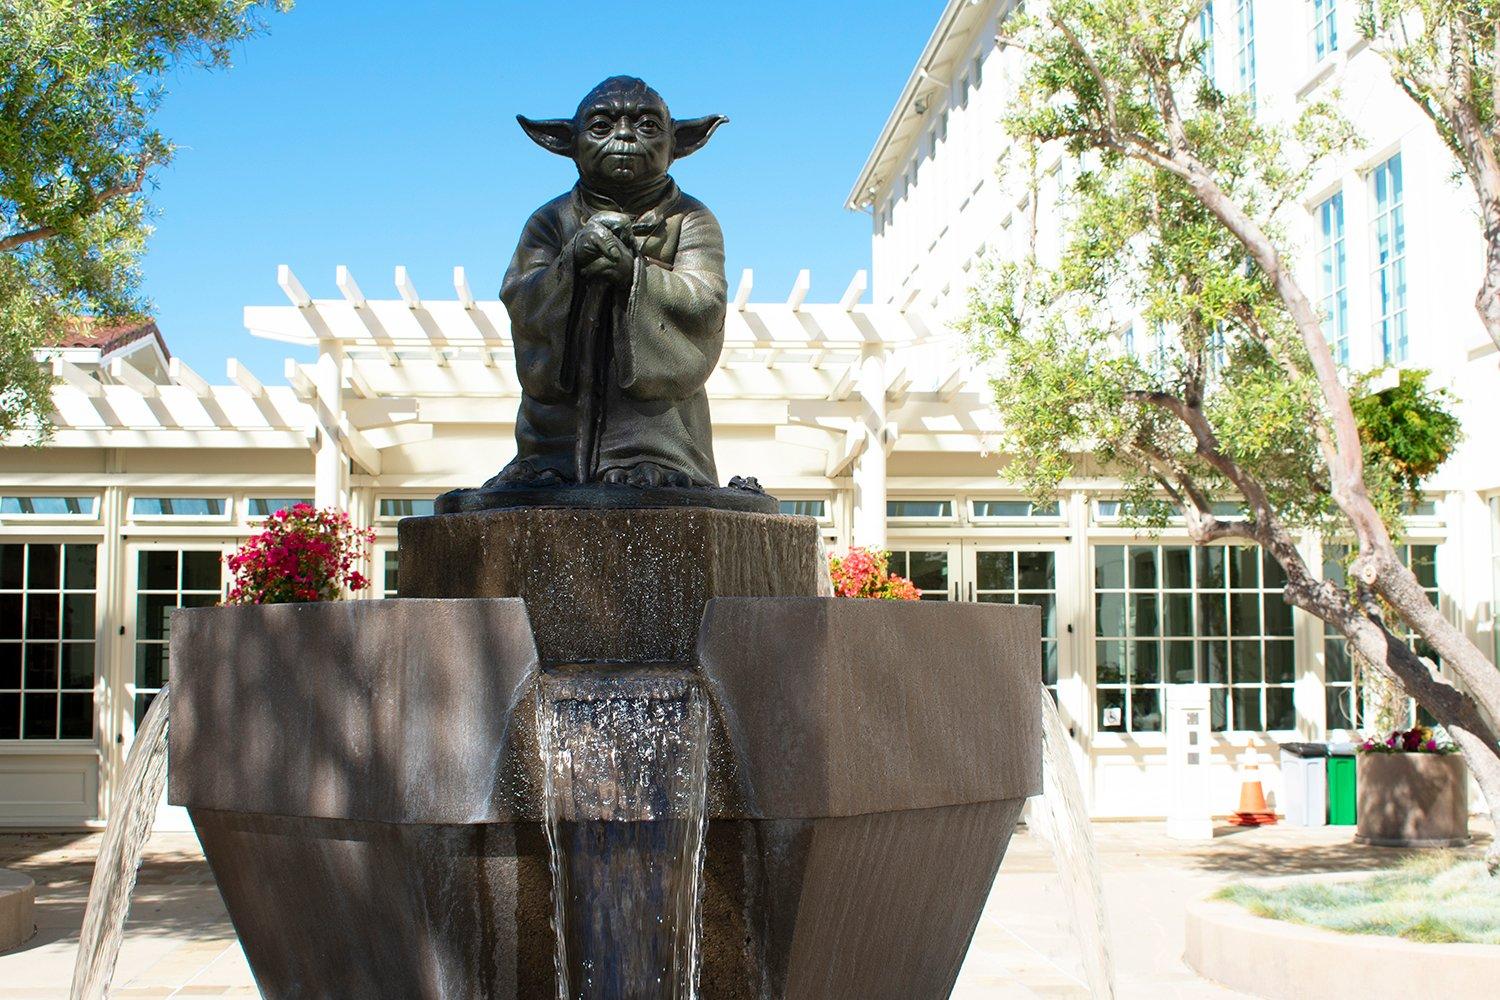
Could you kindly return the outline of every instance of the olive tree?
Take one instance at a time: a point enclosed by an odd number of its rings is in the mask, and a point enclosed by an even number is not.
[[[1204,75],[1196,24],[1203,0],[1054,0],[1040,9],[1008,20],[1001,43],[1026,50],[1024,75],[1005,124],[1015,140],[1031,148],[1061,148],[1084,164],[1071,190],[1070,224],[1060,254],[994,268],[975,294],[967,325],[979,350],[995,366],[994,399],[1006,427],[1013,474],[1039,495],[1055,487],[1085,453],[1121,471],[1139,510],[1163,494],[1180,507],[1194,541],[1237,540],[1262,546],[1286,572],[1285,599],[1331,625],[1363,661],[1384,667],[1454,736],[1495,812],[1500,813],[1500,674],[1468,637],[1433,606],[1398,551],[1399,514],[1417,479],[1456,444],[1457,429],[1438,396],[1409,376],[1382,394],[1350,390],[1324,336],[1320,314],[1295,274],[1285,215],[1321,159],[1355,141],[1333,106],[1312,102],[1292,124],[1260,122],[1245,96],[1225,96]],[[1307,561],[1297,542],[1309,531],[1350,540],[1349,587],[1328,580]],[[1403,641],[1395,617],[1426,641],[1448,670],[1442,674]],[[1123,350],[1122,328],[1135,321],[1149,350]],[[1216,514],[1228,498],[1242,505],[1239,518]],[[1358,419],[1355,406],[1384,419]]]
[[[167,75],[188,64],[226,66],[236,43],[263,29],[265,8],[289,9],[287,0],[0,0],[0,433],[18,428],[43,429],[50,410],[50,376],[33,361],[33,354],[68,321],[82,316],[111,321],[143,313],[140,262],[150,230],[146,194],[156,170],[171,161],[173,145],[152,123]]]

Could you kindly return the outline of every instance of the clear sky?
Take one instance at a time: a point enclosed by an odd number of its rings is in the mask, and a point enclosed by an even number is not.
[[[394,297],[393,268],[404,263],[424,298],[452,298],[451,267],[465,265],[476,296],[494,297],[521,225],[532,209],[573,184],[572,164],[531,144],[513,117],[567,117],[594,82],[620,72],[643,77],[663,94],[677,118],[722,112],[731,118],[708,146],[673,169],[682,187],[712,207],[725,229],[731,288],[743,267],[754,268],[757,299],[784,299],[799,268],[812,269],[811,300],[835,299],[869,258],[870,217],[845,210],[842,203],[943,6],[942,0],[763,0],[759,2],[605,2],[578,0],[409,3],[392,0],[303,0],[291,14],[271,17],[270,33],[246,43],[229,71],[174,73],[158,122],[180,150],[151,198],[159,213],[146,265],[146,287],[170,347],[212,382],[224,380],[224,359],[237,356],[265,380],[281,381],[281,360],[296,349],[250,337],[242,325],[242,306],[286,302],[275,282],[275,265],[289,263],[313,297],[336,297],[335,266],[348,265],[368,297]]]

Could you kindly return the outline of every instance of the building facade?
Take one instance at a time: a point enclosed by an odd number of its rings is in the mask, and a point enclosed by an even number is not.
[[[1019,54],[994,45],[1009,1],[949,2],[855,183],[848,204],[873,216],[872,281],[861,271],[838,302],[809,302],[805,271],[782,298],[740,276],[729,311],[724,356],[709,385],[721,475],[756,475],[788,511],[817,517],[829,546],[881,545],[930,600],[1022,601],[1044,608],[1044,677],[1067,718],[1096,816],[1158,816],[1167,808],[1163,705],[1168,684],[1197,679],[1213,686],[1213,792],[1221,812],[1233,809],[1239,786],[1233,761],[1248,743],[1268,752],[1286,738],[1320,738],[1357,721],[1356,677],[1338,641],[1280,599],[1277,569],[1256,551],[1226,544],[1195,549],[1179,528],[1148,538],[1122,524],[1118,480],[1086,465],[1048,502],[1034,503],[1005,481],[985,376],[974,370],[952,325],[983,262],[1058,245],[1061,193],[1077,164],[1053,156],[1032,186],[997,123],[1020,74]],[[285,304],[245,309],[248,333],[292,345],[301,357],[264,383],[236,361],[210,379],[172,358],[161,336],[129,331],[73,341],[42,359],[56,372],[54,436],[40,449],[13,438],[0,447],[0,825],[71,826],[106,820],[139,714],[166,677],[169,611],[218,601],[225,585],[221,559],[278,506],[302,499],[338,506],[377,530],[371,596],[396,596],[395,527],[400,516],[425,512],[440,491],[480,483],[509,460],[518,392],[507,318],[498,301],[476,299],[461,268],[441,296],[425,299],[400,267],[386,296],[370,298],[343,267],[318,299],[285,267],[276,275]],[[1497,426],[1497,358],[1471,309],[1483,252],[1467,189],[1452,182],[1449,156],[1353,31],[1353,0],[1215,0],[1204,21],[1221,86],[1252,90],[1265,114],[1288,113],[1309,96],[1337,88],[1367,139],[1365,150],[1318,177],[1296,217],[1309,287],[1317,288],[1351,371],[1402,363],[1429,369],[1458,396],[1468,439],[1409,519],[1408,558],[1444,611],[1489,649],[1500,573],[1500,479],[1485,429]],[[1308,559],[1323,563],[1324,540],[1305,539]]]

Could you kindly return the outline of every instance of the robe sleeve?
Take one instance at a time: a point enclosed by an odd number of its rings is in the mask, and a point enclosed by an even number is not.
[[[570,325],[575,287],[571,242],[564,235],[559,207],[554,203],[542,207],[529,218],[502,284],[501,296],[510,318],[519,380],[525,393],[541,402],[559,402],[571,398],[576,386]]]
[[[615,324],[616,354],[620,386],[627,396],[641,400],[676,402],[700,392],[716,365],[723,346],[726,293],[723,241],[719,224],[707,209],[699,206],[685,215],[673,264],[668,268],[637,255],[631,292]]]

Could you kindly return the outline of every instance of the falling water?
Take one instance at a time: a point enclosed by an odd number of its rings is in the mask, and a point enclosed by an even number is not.
[[[707,709],[696,684],[679,673],[651,672],[580,673],[556,676],[539,686],[536,707],[553,882],[555,953],[559,1000],[603,1000],[628,996],[634,1000],[695,1000],[697,993],[700,877],[705,815]]]
[[[123,940],[124,927],[145,844],[150,835],[167,776],[167,739],[170,691],[165,685],[154,699],[141,724],[126,763],[120,797],[104,833],[95,866],[81,932],[70,994],[71,1000],[102,1000],[106,997]]]
[[[1049,844],[1055,865],[1066,891],[1090,993],[1095,999],[1115,997],[1114,969],[1110,949],[1099,860],[1083,796],[1081,784],[1071,756],[1069,737],[1057,707],[1045,686],[1041,691],[1044,766],[1043,793],[1039,802],[1034,801],[1032,824]]]

